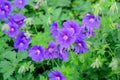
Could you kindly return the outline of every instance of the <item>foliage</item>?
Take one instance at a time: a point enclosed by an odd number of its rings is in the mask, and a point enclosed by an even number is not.
[[[14,14],[18,13],[22,14],[27,17],[26,18],[24,26],[21,29],[21,31],[28,31],[32,36],[32,37],[29,48],[25,51],[21,52],[14,49],[14,39],[11,38],[6,35],[2,30],[3,26],[6,22],[4,20],[0,20],[0,80],[49,80],[48,75],[52,70],[58,70],[62,72],[62,73],[66,78],[66,80],[119,80],[120,78],[120,28],[117,27],[117,24],[120,23],[120,1],[118,0],[65,0],[27,0],[27,5],[21,10],[15,8],[12,14]],[[53,59],[45,60],[42,62],[37,62],[32,61],[28,54],[29,49],[34,45],[39,45],[45,47],[43,48],[47,48],[48,44],[51,40],[55,41],[52,37],[50,31],[50,24],[53,22],[58,22],[59,24],[59,28],[61,28],[63,22],[67,20],[73,20],[77,21],[81,26],[82,23],[82,19],[87,13],[91,13],[95,15],[100,15],[101,17],[101,24],[100,28],[95,30],[95,35],[92,37],[87,37],[85,41],[87,42],[88,52],[81,54],[74,53],[73,50],[69,50],[69,57],[68,61],[64,62],[63,60],[59,59]],[[40,7],[37,9],[33,8],[36,4]],[[9,0],[12,2],[13,4],[13,0]]]

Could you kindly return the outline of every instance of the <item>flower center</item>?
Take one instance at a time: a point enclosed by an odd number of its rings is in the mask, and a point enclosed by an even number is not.
[[[80,43],[78,43],[78,46],[81,47],[83,45]]]
[[[40,50],[37,49],[36,51],[36,55],[40,54]]]
[[[13,32],[13,31],[16,29],[12,28],[9,30]]]
[[[6,3],[5,8],[7,8],[8,10],[9,7]]]
[[[60,77],[56,77],[55,80],[60,80]]]
[[[51,54],[54,50],[53,48],[49,48],[48,50]]]
[[[20,19],[19,24],[22,24],[24,22],[21,20]]]
[[[19,3],[22,4],[24,2],[21,0],[19,0]]]
[[[39,8],[38,5],[35,5],[34,8],[37,9]]]
[[[19,45],[22,46],[24,45],[23,42],[20,42]]]
[[[89,21],[92,23],[95,21],[94,18],[91,18]]]
[[[74,28],[70,28],[70,29],[74,34]]]
[[[60,50],[60,54],[64,54],[64,50]]]
[[[5,11],[4,10],[0,11],[3,13],[1,14],[5,14]]]
[[[68,38],[67,34],[66,36],[65,34],[63,37],[64,40],[67,40]]]
[[[26,37],[24,36],[20,37],[23,39],[26,39]]]

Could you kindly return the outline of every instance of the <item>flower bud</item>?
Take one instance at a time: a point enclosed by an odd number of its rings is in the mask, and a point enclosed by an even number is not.
[[[97,58],[96,59],[91,65],[92,68],[98,68],[102,66],[102,65],[101,61]]]
[[[113,4],[110,8],[110,14],[114,14],[118,13],[118,8],[116,2],[114,3]]]
[[[27,31],[25,34],[26,37],[29,38],[30,38],[32,34],[31,34]]]
[[[19,69],[18,72],[20,74],[26,72],[26,70],[25,66],[22,65]]]
[[[115,58],[113,58],[111,64],[110,62],[109,67],[113,68],[111,69],[113,70],[117,70],[118,66],[118,60]]]
[[[8,31],[9,29],[9,25],[8,24],[4,24],[2,27],[2,31]]]
[[[34,65],[32,65],[34,64],[30,65],[30,72],[33,72],[35,69]]]
[[[100,1],[103,5],[106,1],[107,0],[100,0]]]
[[[96,16],[100,15],[98,14],[102,12],[101,8],[99,4],[96,4],[93,9],[94,11],[94,15]]]
[[[26,24],[31,25],[32,23],[32,18],[26,18],[25,20]]]

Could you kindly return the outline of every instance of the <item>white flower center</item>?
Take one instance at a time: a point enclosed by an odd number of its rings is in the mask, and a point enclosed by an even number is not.
[[[55,80],[60,80],[60,77],[56,77]]]
[[[24,2],[21,0],[19,0],[19,3],[22,4]]]
[[[49,48],[48,50],[51,54],[54,50],[53,48]]]
[[[80,43],[78,43],[78,46],[81,47],[83,45]]]
[[[12,28],[9,30],[13,32],[13,31],[16,29]]]
[[[94,18],[91,18],[89,21],[92,23],[95,21]]]
[[[70,29],[74,34],[74,28],[70,28]]]
[[[18,45],[23,46],[23,42],[19,42],[21,43]]]
[[[5,7],[8,9],[9,7],[6,3]]]
[[[1,14],[5,14],[5,11],[4,10],[0,11],[3,13]]]
[[[37,55],[40,54],[40,50],[37,49],[36,52]]]
[[[21,20],[17,22],[20,24],[22,24],[24,22]]]
[[[63,37],[64,40],[67,40],[68,38],[67,34],[66,36],[65,34]]]
[[[60,50],[60,54],[64,54],[64,51],[62,50]]]

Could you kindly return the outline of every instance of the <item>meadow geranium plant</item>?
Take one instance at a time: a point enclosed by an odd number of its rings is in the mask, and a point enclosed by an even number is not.
[[[120,80],[120,53],[119,55],[120,49],[120,29],[119,31],[120,25],[120,19],[119,21],[120,15],[120,5],[118,0],[0,0],[0,80]]]

